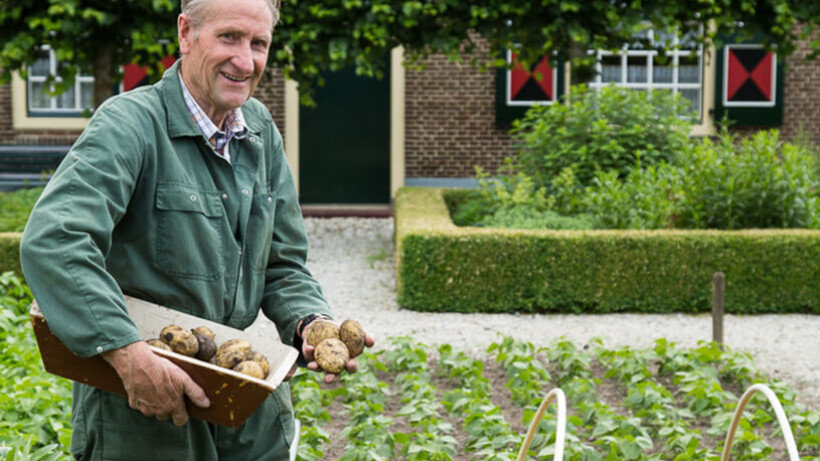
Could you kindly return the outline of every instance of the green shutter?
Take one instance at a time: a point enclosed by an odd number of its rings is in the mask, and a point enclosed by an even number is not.
[[[563,63],[559,61],[556,65],[557,72],[554,68],[550,77],[552,80],[547,92],[538,86],[543,80],[539,81],[533,77],[523,85],[519,85],[519,89],[512,101],[508,97],[508,88],[510,88],[510,79],[511,71],[506,68],[497,68],[496,89],[496,126],[501,127],[509,127],[514,120],[521,118],[532,105],[537,104],[534,100],[549,101],[553,103],[560,103],[561,97],[564,93],[564,72],[560,71],[563,67]],[[549,93],[543,98],[539,98],[539,92]],[[516,81],[520,83],[521,79]]]
[[[743,127],[748,126],[773,127],[782,125],[783,115],[783,67],[780,58],[764,49],[759,41],[743,41],[724,38],[724,45],[717,49],[716,70],[715,109],[714,120],[718,124],[727,116],[731,126]]]

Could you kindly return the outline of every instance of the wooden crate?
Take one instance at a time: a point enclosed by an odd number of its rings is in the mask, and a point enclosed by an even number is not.
[[[248,341],[254,349],[264,354],[269,360],[271,369],[267,378],[262,380],[176,353],[152,347],[155,353],[172,361],[183,369],[204,389],[211,403],[210,408],[201,408],[189,402],[187,408],[191,417],[230,427],[240,426],[283,380],[298,358],[298,350],[280,342],[278,337],[266,338],[249,335],[243,331],[133,298],[125,297],[130,314],[144,339],[157,338],[162,328],[169,324],[176,324],[188,329],[198,326],[208,326],[216,335],[216,343],[220,344],[229,339],[243,339]],[[30,315],[45,369],[51,373],[111,392],[125,395],[123,384],[112,367],[100,356],[81,358],[72,353],[50,330],[36,302],[31,305]]]

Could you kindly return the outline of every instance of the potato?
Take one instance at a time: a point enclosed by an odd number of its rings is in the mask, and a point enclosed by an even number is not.
[[[218,349],[217,354],[220,350],[224,350],[236,348],[242,350],[245,355],[249,354],[251,352],[252,348],[249,342],[241,339],[230,339],[221,344]]]
[[[197,339],[199,348],[197,353],[195,356],[196,358],[204,361],[208,361],[216,354],[217,348],[216,344],[213,339],[203,334],[194,334],[195,338]]]
[[[264,379],[265,375],[261,366],[256,361],[246,360],[239,363],[233,367],[233,370],[259,379]]]
[[[158,338],[154,338],[152,339],[146,340],[146,343],[151,346],[156,347],[160,349],[171,351],[172,349],[165,343],[159,339]]]
[[[365,332],[360,323],[355,320],[347,319],[340,325],[340,338],[348,348],[351,357],[355,357],[362,353],[365,346]]]
[[[268,359],[261,353],[257,351],[252,351],[246,358],[246,360],[253,361],[259,364],[262,369],[265,378],[269,374],[270,370],[270,365]]]
[[[227,341],[219,346],[216,352],[216,364],[225,368],[232,368],[241,362],[245,360],[248,355],[251,351],[251,346],[247,341],[234,339]]]
[[[340,339],[332,338],[327,338],[317,345],[314,352],[314,356],[320,368],[325,371],[338,374],[345,370],[348,361],[350,357],[349,351],[345,345]]]
[[[191,328],[191,332],[195,335],[200,334],[198,335],[203,335],[209,338],[213,341],[215,341],[215,333],[209,328],[205,326],[199,326],[192,329]]]
[[[171,324],[164,327],[160,333],[160,339],[167,344],[168,344],[173,351],[184,355],[194,357],[198,351],[198,343],[194,335],[180,326]]]
[[[307,327],[307,331],[305,333],[305,342],[310,345],[315,347],[325,339],[330,338],[339,339],[339,327],[331,321],[327,320],[316,320]]]

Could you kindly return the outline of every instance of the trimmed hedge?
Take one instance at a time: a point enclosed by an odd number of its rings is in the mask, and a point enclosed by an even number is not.
[[[606,313],[611,312],[708,312],[711,308],[712,275],[720,270],[726,274],[726,311],[735,314],[799,312],[820,313],[820,230],[673,231],[537,231],[456,227],[451,221],[445,201],[446,189],[403,188],[398,191],[395,203],[396,236],[399,303],[402,307],[421,311]]]
[[[21,233],[6,232],[8,233],[0,233],[0,273],[11,271],[15,272],[18,276],[22,277],[22,272],[19,257],[19,249],[21,237]]]

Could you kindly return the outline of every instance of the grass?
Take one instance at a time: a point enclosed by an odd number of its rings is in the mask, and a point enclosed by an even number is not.
[[[0,232],[22,232],[33,207],[43,190],[43,187],[21,189],[11,192],[0,192]]]

